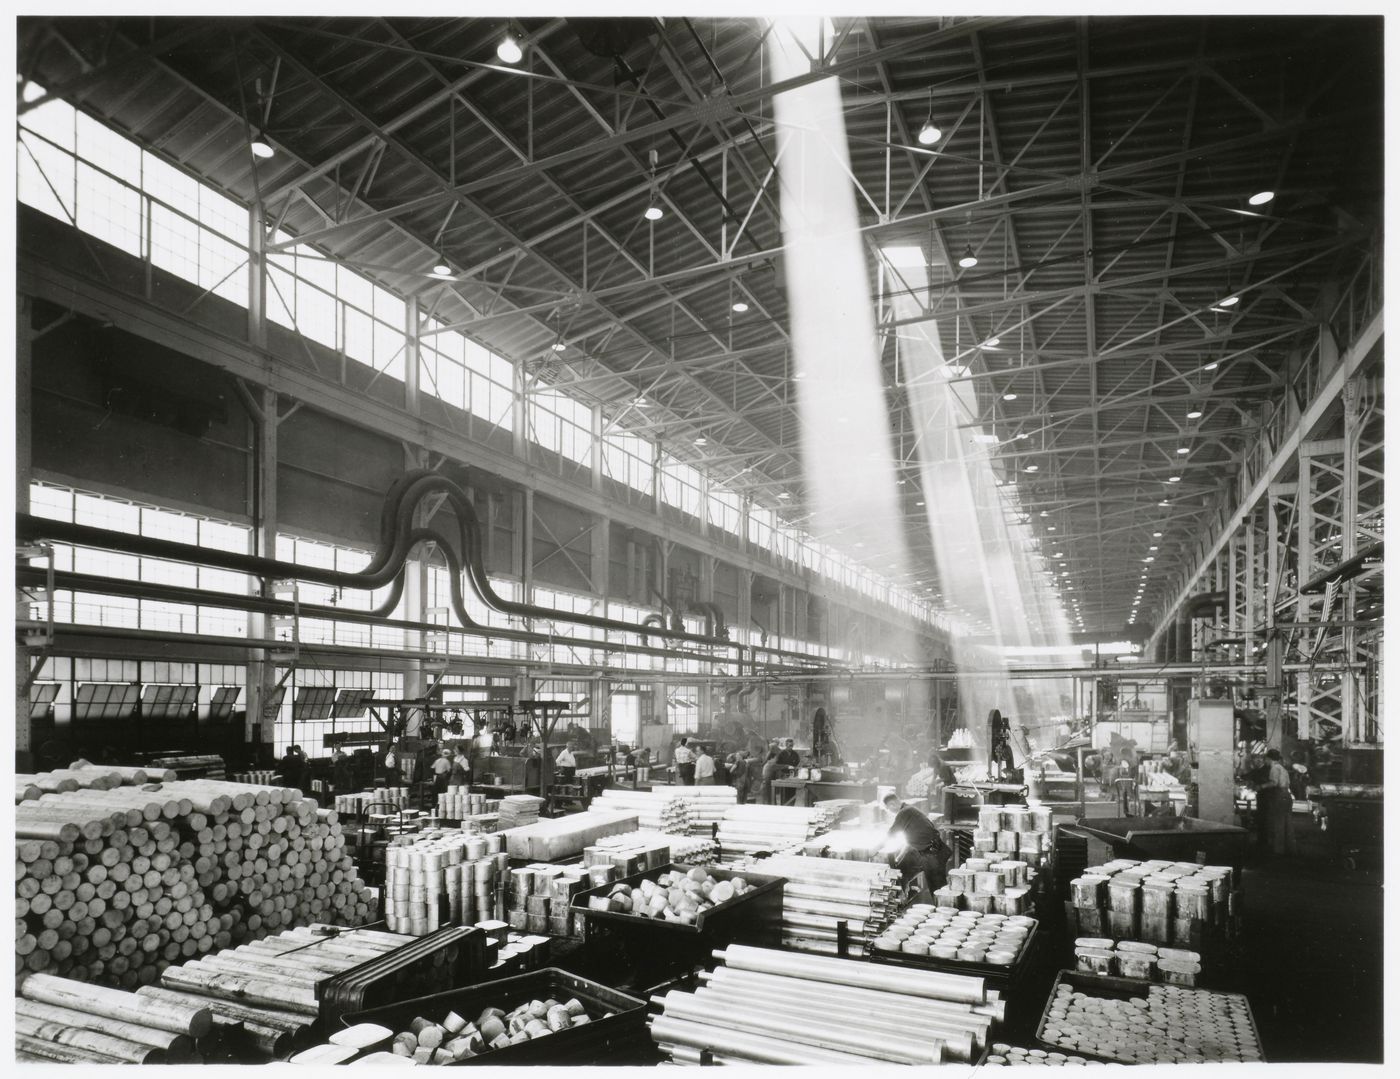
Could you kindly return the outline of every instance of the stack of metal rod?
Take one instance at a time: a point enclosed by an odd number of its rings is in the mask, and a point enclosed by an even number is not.
[[[722,862],[730,862],[761,851],[772,852],[788,850],[829,829],[830,812],[815,808],[744,804],[726,810],[718,831]]]
[[[687,802],[691,819],[688,835],[713,836],[715,827],[723,820],[726,811],[738,804],[736,788],[728,785],[674,786],[668,789]]]
[[[85,790],[107,790],[123,786],[139,786],[151,782],[161,782],[177,779],[176,773],[158,768],[149,769],[131,766],[94,765],[80,758],[67,768],[34,774],[16,774],[15,802],[39,800],[44,794],[57,794]]]
[[[604,789],[592,802],[591,808],[621,811],[636,814],[638,827],[644,830],[684,835],[689,832],[692,820],[691,805],[689,800],[679,796],[672,787],[656,787],[649,791],[635,791],[617,788]]]
[[[343,930],[319,924],[296,929],[164,971],[160,985],[139,988],[137,998],[152,1007],[191,1007],[208,1010],[216,1030],[238,1035],[264,1056],[280,1056],[316,1023],[320,1014],[318,987],[339,974],[386,955],[413,941],[407,936],[362,929]]]
[[[445,924],[468,924],[500,914],[500,889],[508,863],[501,835],[473,835],[459,831],[430,830],[392,840],[386,850],[385,923],[391,931],[417,936],[435,931]]]
[[[838,924],[845,921],[851,955],[862,954],[867,943],[879,935],[897,911],[901,892],[899,872],[885,864],[810,857],[778,856],[754,860],[751,864],[755,871],[787,879],[783,892],[782,940],[785,947],[834,956],[838,954]]]
[[[409,789],[405,787],[382,787],[367,791],[335,796],[334,805],[337,812],[345,815],[356,814],[363,814],[371,804],[386,804],[398,807],[406,807],[409,802]]]
[[[368,921],[370,904],[347,854],[338,818],[295,790],[204,779],[46,793],[16,805],[16,955],[19,968],[131,988],[152,983],[169,964],[298,923],[327,919],[350,925]]]
[[[221,756],[210,754],[206,755],[180,755],[155,758],[149,763],[148,768],[172,770],[183,778],[201,778],[221,780],[225,778],[225,762]]]
[[[278,774],[274,769],[237,772],[232,777],[235,782],[253,784],[269,785],[275,783]]]
[[[918,1065],[976,1061],[1003,1017],[1004,1002],[978,978],[735,945],[713,954],[724,964],[700,976],[702,985],[693,994],[674,990],[652,1000],[662,1011],[649,1021],[653,1040],[677,1064],[700,1064],[705,1058],[721,1064],[856,1065]]]
[[[202,1004],[148,999],[122,990],[100,988],[56,976],[31,974],[18,981],[15,1003],[16,1058],[21,1062],[111,1064],[132,1063],[197,1063],[196,1042],[206,1036],[213,1026],[209,1009]]]

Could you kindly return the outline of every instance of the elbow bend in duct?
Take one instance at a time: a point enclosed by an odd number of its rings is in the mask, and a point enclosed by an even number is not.
[[[1191,598],[1184,603],[1178,615],[1175,627],[1175,653],[1173,660],[1178,663],[1195,661],[1191,638],[1191,625],[1194,620],[1207,617],[1228,604],[1229,596],[1225,590],[1200,594]]]

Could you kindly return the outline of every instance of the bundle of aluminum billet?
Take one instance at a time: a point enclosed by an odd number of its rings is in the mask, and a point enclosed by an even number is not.
[[[205,1045],[214,1026],[211,1014],[206,1004],[154,1000],[121,990],[96,987],[85,983],[46,974],[31,974],[18,979],[15,1001],[16,1059],[21,1062],[105,1064],[174,1064],[202,1062],[196,1046]]]
[[[161,782],[178,778],[173,771],[126,766],[95,765],[80,759],[67,768],[34,774],[17,774],[15,778],[15,802],[37,800],[45,794],[55,794],[83,790],[105,790],[123,786],[137,786],[152,782]]]
[[[778,856],[751,860],[753,871],[786,878],[783,893],[782,937],[784,946],[810,952],[837,955],[838,923],[845,921],[851,955],[862,955],[867,942],[877,937],[897,911],[901,893],[901,874],[886,864],[811,857]]]
[[[222,757],[214,754],[203,755],[177,755],[154,758],[148,767],[171,770],[189,778],[225,779],[225,763]]]
[[[354,925],[369,919],[370,908],[347,854],[337,816],[288,788],[251,786],[214,780],[192,780],[45,794],[17,805],[16,951],[18,968],[131,988],[152,983],[170,963],[298,923],[326,919]]]
[[[649,791],[636,791],[617,788],[605,789],[591,801],[591,808],[636,813],[639,829],[684,835],[689,832],[692,821],[691,801],[680,796],[671,787],[656,787]]]
[[[692,993],[673,990],[650,1001],[662,1011],[649,1020],[652,1039],[676,1064],[700,1064],[704,1053],[716,1064],[738,1065],[771,1064],[824,1066],[915,1065],[976,1062],[1004,1015],[1004,1002],[980,978],[731,944],[713,955],[723,964],[698,976],[702,985]]]
[[[690,816],[689,835],[713,836],[715,828],[724,818],[725,812],[737,804],[737,790],[731,785],[705,785],[701,786],[676,786],[669,788],[675,795],[684,799],[688,805]]]
[[[347,929],[320,924],[295,928],[244,946],[169,968],[162,974],[160,986],[145,986],[135,993],[144,1006],[155,1008],[195,1008],[209,1012],[215,1029],[271,1058],[281,1057],[317,1023],[320,1013],[317,994],[320,983],[411,943],[409,937],[366,929]]]
[[[829,815],[814,808],[748,804],[729,807],[719,825],[718,837],[723,861],[763,851],[772,852],[789,849],[827,830],[823,825]]]
[[[481,919],[498,918],[501,907],[500,890],[508,864],[501,835],[474,835],[457,830],[432,830],[394,838],[386,849],[385,924],[391,931],[420,937],[445,925],[471,924]]]

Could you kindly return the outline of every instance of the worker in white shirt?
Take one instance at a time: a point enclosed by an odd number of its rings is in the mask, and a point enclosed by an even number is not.
[[[695,761],[694,768],[695,784],[700,785],[715,785],[715,762],[713,758],[702,746]]]
[[[677,783],[681,785],[693,785],[695,778],[695,758],[694,751],[689,747],[687,738],[682,737],[673,751],[673,762],[675,769]]]

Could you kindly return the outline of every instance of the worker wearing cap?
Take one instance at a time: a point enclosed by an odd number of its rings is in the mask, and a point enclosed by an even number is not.
[[[889,839],[900,841],[900,849],[891,856],[892,864],[902,872],[904,885],[908,886],[922,874],[924,887],[932,893],[946,883],[946,868],[951,852],[940,836],[933,822],[922,812],[901,802],[898,796],[892,793],[883,798],[884,807],[895,817],[888,833]]]
[[[682,737],[673,751],[673,762],[675,769],[677,784],[686,786],[693,785],[695,778],[695,758],[694,751],[689,747],[687,738]]]

